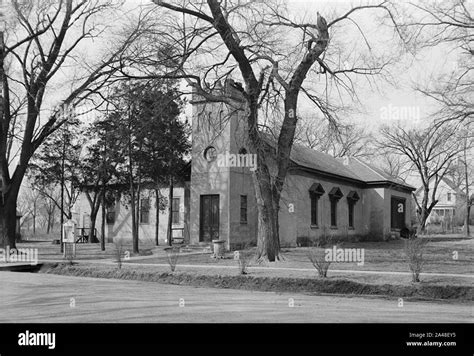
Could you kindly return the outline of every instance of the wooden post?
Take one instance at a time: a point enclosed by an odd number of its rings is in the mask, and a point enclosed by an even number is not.
[[[168,245],[172,247],[172,215],[173,195],[173,179],[170,175],[169,182],[169,202],[168,210],[169,214],[168,219],[168,226],[167,235]]]

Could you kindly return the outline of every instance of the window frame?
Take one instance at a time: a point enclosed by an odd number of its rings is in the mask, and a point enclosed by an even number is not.
[[[172,216],[172,224],[176,225],[180,224],[180,208],[181,198],[179,197],[173,197],[172,202],[171,212]],[[178,209],[176,210],[175,211],[175,206]],[[175,204],[176,200],[178,202]],[[176,220],[175,218],[176,216]]]
[[[333,187],[329,193],[328,193],[330,200],[330,225],[332,229],[337,229],[338,227],[338,217],[337,210],[339,200],[344,196],[341,191],[339,187]]]
[[[357,202],[360,198],[357,192],[355,191],[350,191],[347,196],[348,210],[348,228],[351,229],[355,229],[355,223],[354,219],[355,211],[355,206]]]
[[[321,197],[325,192],[325,191],[321,184],[319,183],[313,183],[311,187],[309,188],[310,204],[310,226],[314,228],[318,228],[319,226],[319,201]]]
[[[140,200],[140,206],[139,223],[142,224],[147,225],[145,224],[150,224],[150,198],[143,198],[141,199]],[[146,204],[144,203],[147,202]]]
[[[319,225],[318,212],[319,214],[319,198],[321,197],[316,194],[310,194],[310,222],[312,227],[318,227]]]
[[[331,228],[335,228],[339,227],[337,225],[337,211],[338,199],[332,198],[330,198],[330,226]]]

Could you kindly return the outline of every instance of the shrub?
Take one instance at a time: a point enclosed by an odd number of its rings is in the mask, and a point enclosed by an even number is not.
[[[330,261],[326,261],[325,258],[325,253],[324,248],[317,247],[313,247],[308,250],[308,257],[312,264],[316,269],[318,271],[319,277],[324,278],[328,277],[327,276],[327,272],[331,263]]]
[[[314,245],[312,248],[308,249],[308,257],[314,267],[318,271],[318,275],[322,278],[326,278],[328,269],[331,264],[331,261],[326,261],[326,256],[325,249],[329,247],[333,248],[332,247],[332,243],[333,244],[337,242],[337,238],[324,234],[320,238]]]
[[[420,282],[419,276],[422,270],[423,265],[424,261],[423,256],[423,252],[425,244],[425,241],[419,238],[412,237],[408,238],[405,242],[404,250],[410,270],[412,274],[412,282]]]
[[[173,247],[169,247],[165,248],[165,250],[167,254],[168,263],[170,267],[171,272],[174,272],[176,267],[180,251],[180,247],[174,246]]]

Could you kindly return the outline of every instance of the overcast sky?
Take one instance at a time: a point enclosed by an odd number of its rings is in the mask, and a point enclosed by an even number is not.
[[[442,48],[425,50],[417,54],[416,58],[404,54],[397,58],[397,63],[389,68],[390,73],[396,83],[395,87],[381,78],[375,78],[376,87],[367,85],[362,76],[357,80],[362,84],[357,86],[360,103],[355,106],[361,111],[344,118],[346,122],[356,123],[367,128],[367,130],[374,131],[382,124],[391,124],[397,122],[397,116],[407,125],[415,125],[429,119],[429,115],[434,108],[434,103],[429,99],[413,90],[415,83],[427,83],[434,76],[443,71],[451,69],[455,62],[456,54],[446,55]],[[303,0],[289,0],[289,9],[297,17],[306,18],[318,11],[330,21],[334,16],[334,12],[340,14],[346,11],[353,5],[367,4],[367,1],[337,1]],[[378,50],[394,51],[394,45],[393,33],[379,28],[377,22],[370,11],[363,10],[353,17],[364,31],[371,45],[378,46]],[[95,41],[95,46],[90,43],[83,45],[89,57],[95,53],[99,56],[102,49],[101,42],[107,45],[110,41],[106,37]],[[133,17],[139,5],[150,4],[152,0],[126,0],[125,7],[129,12],[126,16]],[[301,94],[299,111],[305,116],[317,111],[304,98]],[[365,45],[359,36],[358,29],[354,26],[343,34],[339,33],[335,36],[342,36],[359,41],[361,46]],[[117,26],[123,19],[106,18],[104,22]],[[64,75],[68,76],[68,71],[63,71]]]
[[[429,115],[435,107],[433,102],[412,89],[415,84],[427,83],[443,71],[450,71],[455,64],[457,53],[449,53],[444,49],[438,48],[421,51],[414,57],[402,53],[396,60],[396,64],[389,68],[391,74],[397,86],[392,85],[380,78],[375,81],[376,87],[367,85],[362,77],[358,89],[358,96],[361,102],[357,107],[361,111],[344,118],[345,122],[355,123],[364,127],[369,131],[375,132],[381,124],[394,124],[399,119],[407,125],[417,125],[429,119]],[[289,8],[294,16],[302,18],[312,18],[318,10],[328,21],[334,18],[336,12],[339,15],[349,9],[352,5],[367,4],[367,2],[304,0],[289,0]],[[390,53],[396,50],[392,32],[381,28],[373,13],[364,9],[353,16],[359,27],[364,31],[371,45],[376,46],[378,51],[386,51]],[[113,43],[113,36],[109,30],[104,37],[83,45],[84,56],[99,56],[104,47]],[[364,42],[359,35],[358,28],[354,25],[343,32],[334,34],[348,43],[360,41],[360,46],[364,46]],[[124,7],[126,15],[121,16],[132,17],[138,12],[137,7],[141,4],[150,4],[152,0],[126,0]],[[117,19],[112,17],[100,19],[118,30],[125,18]],[[301,96],[299,111],[304,114],[316,112]],[[71,69],[64,68],[58,76],[60,82],[62,77],[69,78]],[[49,93],[53,93],[47,102],[53,103],[55,97],[60,95],[56,88],[52,88]],[[94,115],[89,115],[89,119],[93,119]]]

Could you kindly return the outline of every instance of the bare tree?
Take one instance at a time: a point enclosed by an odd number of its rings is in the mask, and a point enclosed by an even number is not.
[[[379,167],[387,174],[393,177],[399,178],[405,181],[413,170],[413,164],[407,157],[396,154],[389,151],[382,152],[378,158],[377,162]]]
[[[413,16],[407,16],[402,26],[406,32],[410,34],[410,42],[418,49],[426,49],[431,50],[436,47],[452,58],[456,55],[454,67],[446,62],[446,70],[431,79],[427,85],[417,85],[416,89],[434,100],[439,106],[436,113],[436,118],[439,123],[452,120],[464,122],[471,120],[474,116],[474,103],[472,93],[474,89],[474,68],[473,64],[474,52],[474,21],[471,4],[464,0],[450,0],[441,2],[425,1],[410,3],[408,10],[412,12]]]
[[[414,200],[417,206],[417,214],[419,221],[418,232],[424,231],[427,219],[433,208],[437,203],[437,190],[440,182],[452,168],[454,160],[463,149],[458,137],[456,135],[457,131],[455,125],[446,125],[440,126],[433,123],[425,128],[407,130],[401,126],[385,127],[381,128],[381,133],[382,137],[379,142],[380,147],[388,150],[395,154],[406,157],[413,165],[417,172],[421,180],[423,191],[423,195],[420,202],[415,194],[413,194]]]
[[[238,110],[245,111],[249,151],[257,155],[258,168],[253,174],[259,221],[258,244],[258,258],[273,261],[278,260],[280,247],[278,214],[281,193],[289,166],[290,155],[298,120],[297,114],[299,97],[302,93],[329,121],[337,122],[337,107],[330,99],[332,89],[338,87],[347,93],[351,100],[357,100],[353,79],[358,74],[367,77],[383,73],[390,61],[384,56],[371,51],[372,47],[353,17],[360,10],[371,10],[391,14],[387,3],[354,7],[328,21],[320,14],[306,14],[306,19],[293,16],[282,1],[220,1],[216,0],[198,1],[168,1],[154,0],[155,5],[170,11],[160,14],[160,20],[166,21],[168,28],[161,41],[167,40],[176,51],[170,51],[169,61],[178,67],[167,74],[175,78],[184,78],[197,94],[208,102],[223,102]],[[330,29],[340,30],[346,22],[352,28],[347,29],[361,35],[356,39],[361,41],[360,49],[368,50],[370,54],[352,58],[342,51],[343,45],[339,46],[337,38],[330,38]],[[281,115],[281,125],[275,133],[275,145],[269,149],[268,142],[261,133],[262,116]],[[233,90],[218,93],[214,90],[221,79],[230,76],[243,80],[243,85],[230,81]],[[149,76],[157,75],[150,69]],[[349,58],[348,63],[342,59]]]
[[[462,149],[456,160],[456,164],[453,165],[453,169],[448,173],[448,177],[463,195],[465,211],[465,216],[464,220],[466,236],[470,236],[470,229],[469,225],[471,209],[474,202],[471,190],[471,188],[474,184],[474,154],[473,150],[474,144],[474,136],[467,130],[462,130],[460,136]]]
[[[338,123],[337,125],[322,118],[320,119],[307,118],[300,120],[303,122],[297,128],[295,135],[295,142],[299,143],[305,146],[330,155],[337,158],[346,156],[359,157],[367,157],[373,155],[373,150],[370,150],[369,144],[371,135],[367,134],[363,128],[359,128],[354,124],[346,124]]]
[[[46,233],[48,234],[54,230],[56,219],[57,206],[56,202],[59,201],[59,191],[49,188],[46,189],[48,190],[47,194],[43,194],[43,201],[42,208],[43,214],[46,218]]]
[[[17,211],[23,216],[20,222],[20,226],[22,226],[26,223],[28,223],[31,221],[33,233],[35,236],[37,225],[38,215],[40,214],[41,198],[42,198],[40,192],[30,187],[24,187],[19,197],[18,202]]]
[[[19,190],[32,156],[48,136],[60,128],[70,117],[69,108],[92,103],[94,97],[100,97],[101,92],[107,84],[111,82],[118,70],[127,63],[126,53],[135,39],[143,33],[142,22],[137,23],[135,28],[125,32],[96,62],[84,58],[84,45],[91,44],[91,40],[104,33],[107,27],[100,18],[117,11],[120,1],[108,0],[79,1],[75,0],[45,1],[28,1],[12,0],[10,11],[13,15],[6,31],[5,44],[1,46],[0,61],[0,78],[4,92],[1,101],[0,150],[0,174],[2,182],[3,198],[0,205],[0,215],[6,237],[2,239],[4,244],[15,246],[15,212]],[[64,69],[77,68],[70,81],[63,79]],[[49,114],[44,108],[53,107]]]

